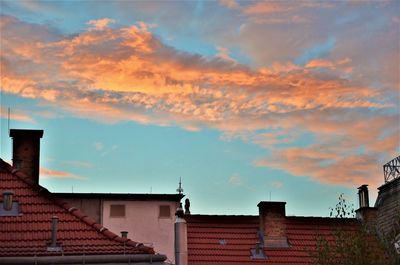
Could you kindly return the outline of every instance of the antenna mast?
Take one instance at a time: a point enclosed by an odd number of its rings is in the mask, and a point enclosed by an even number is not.
[[[180,194],[184,193],[183,192],[182,184],[181,181],[181,177],[180,179],[178,189],[176,191]]]
[[[8,127],[9,137],[10,135],[10,107],[8,107]]]

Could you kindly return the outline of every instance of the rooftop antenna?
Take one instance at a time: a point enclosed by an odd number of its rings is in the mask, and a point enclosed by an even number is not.
[[[9,137],[10,135],[10,107],[8,107],[8,127]]]
[[[152,194],[152,186],[150,186],[150,194]]]
[[[181,177],[180,179],[178,189],[176,191],[179,193],[177,194],[182,194],[184,190],[183,190],[181,181]]]
[[[272,199],[271,200],[272,196],[272,192],[270,190],[269,194],[270,192],[269,196],[270,194],[270,202]]]

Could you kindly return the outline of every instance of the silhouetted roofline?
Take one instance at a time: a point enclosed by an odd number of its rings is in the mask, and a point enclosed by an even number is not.
[[[215,218],[219,219],[230,218],[236,219],[245,218],[259,218],[259,216],[257,215],[225,215],[205,214],[191,214],[189,215],[185,215],[185,218]],[[288,215],[284,217],[288,219],[301,220],[332,220],[336,221],[340,220],[351,221],[357,221],[357,218],[353,217],[348,217],[340,218],[336,217],[318,216],[298,216]],[[369,208],[373,208],[375,207],[371,207]]]
[[[128,200],[149,201],[171,201],[178,202],[186,195],[182,194],[145,194],[123,193],[62,193],[52,192],[53,195],[59,198],[73,198],[78,199],[76,198],[93,199],[103,199],[124,200]]]
[[[32,196],[42,197],[48,200],[53,205],[60,208],[66,214],[78,219],[78,223],[81,223],[92,231],[96,231],[99,240],[105,239],[118,245],[122,249],[113,249],[109,251],[102,251],[106,254],[115,253],[116,255],[121,254],[150,254],[154,256],[155,252],[153,248],[127,238],[122,237],[115,234],[78,209],[65,202],[60,198],[56,196],[45,188],[35,182],[23,172],[13,167],[0,158],[0,174],[9,175],[22,182],[26,183],[34,193]],[[14,253],[12,248],[10,251],[6,250],[10,257],[12,257]],[[92,249],[100,248],[98,245],[91,245]],[[72,230],[75,228],[67,227],[64,230]],[[43,251],[34,255],[42,255]],[[157,255],[161,257],[166,257],[162,255]],[[35,223],[34,221],[30,221],[31,223]],[[86,252],[86,254],[91,254]]]

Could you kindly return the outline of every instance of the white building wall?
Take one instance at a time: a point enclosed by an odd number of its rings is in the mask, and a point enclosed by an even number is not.
[[[156,252],[167,255],[169,261],[174,262],[174,230],[175,212],[179,204],[177,202],[163,201],[121,201],[105,200],[103,203],[103,211],[102,215],[103,225],[115,233],[119,233],[122,231],[128,231],[128,238],[141,243],[148,244],[152,244]],[[110,205],[125,205],[125,217],[110,217]],[[171,213],[169,218],[159,218],[159,207],[162,205],[169,205]]]

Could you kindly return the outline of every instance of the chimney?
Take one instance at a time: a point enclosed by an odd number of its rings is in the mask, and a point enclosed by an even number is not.
[[[368,189],[368,185],[365,184],[361,186],[358,189],[359,203],[359,207],[361,208],[365,207],[369,207],[369,200]]]
[[[43,130],[12,129],[10,131],[10,137],[13,138],[13,167],[20,170],[30,177],[34,183],[39,184],[39,169],[40,147],[40,139],[43,135]]]
[[[289,247],[289,246],[286,234],[286,223],[285,206],[286,202],[261,201],[258,205],[259,209],[260,230],[264,235],[264,247],[271,248],[285,248]]]
[[[368,185],[364,184],[358,188],[359,204],[359,209],[356,210],[356,218],[360,221],[365,224],[367,229],[374,229],[376,225],[377,215],[377,208],[373,207],[369,207],[369,204]]]
[[[182,204],[181,203],[176,212],[176,220],[174,225],[175,231],[175,264],[178,265],[188,265],[188,254],[187,233],[187,224],[184,218],[183,219],[184,213],[182,208]]]

